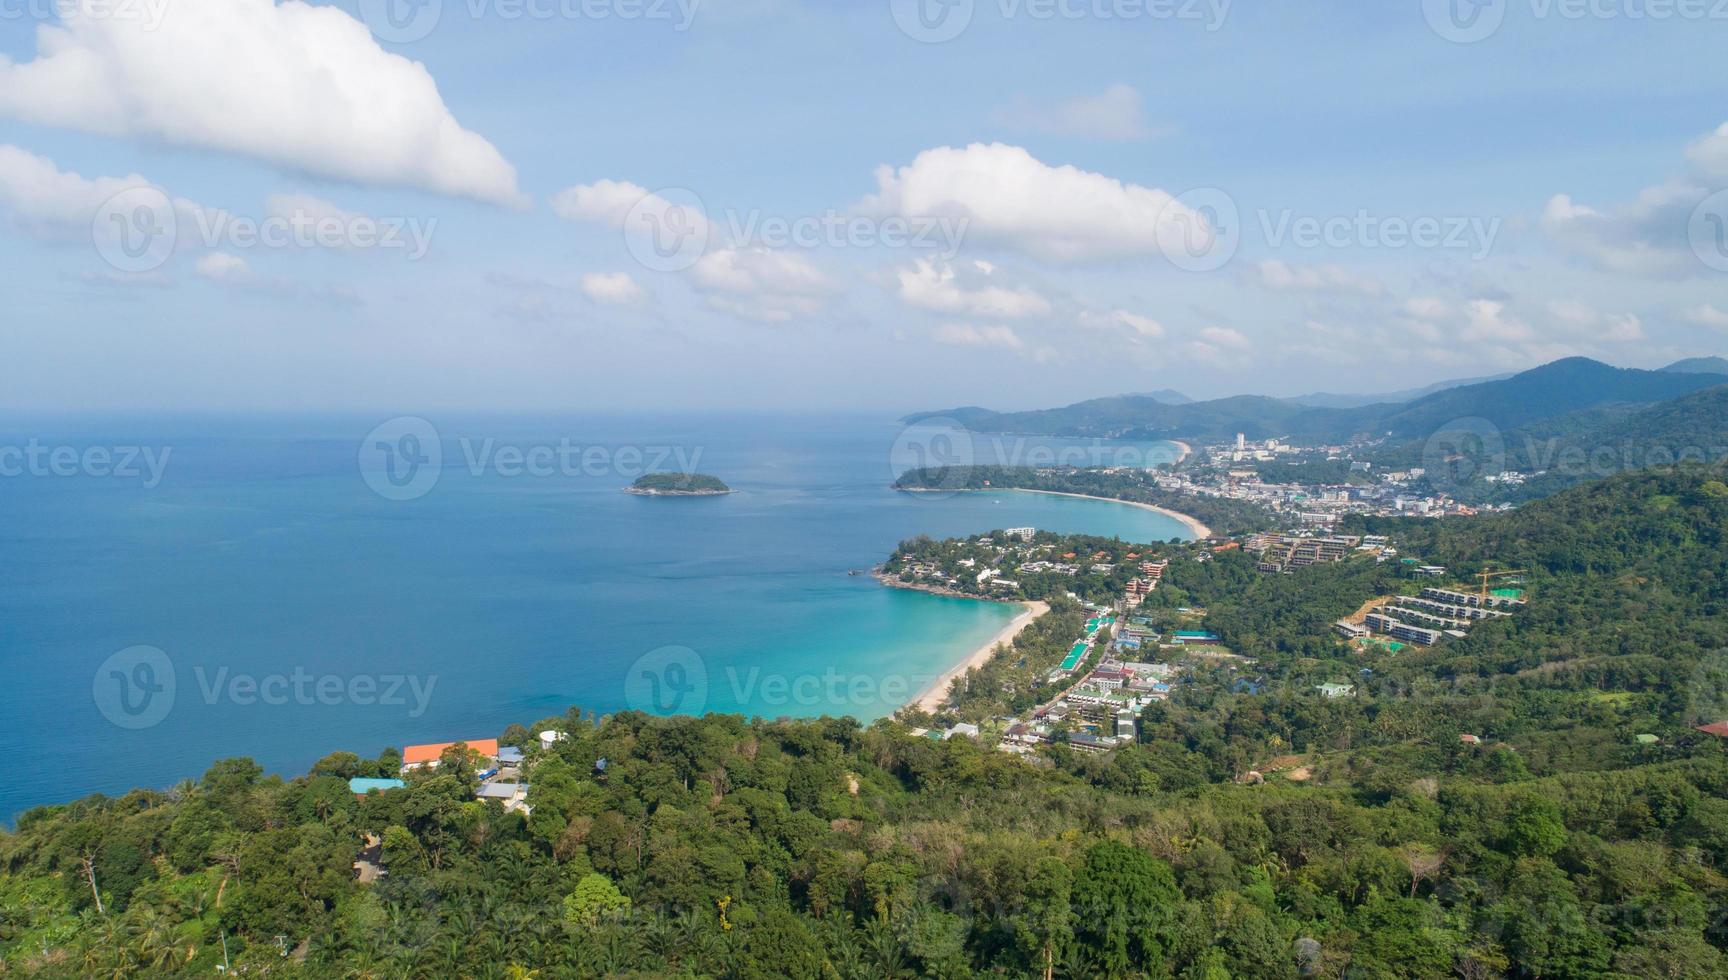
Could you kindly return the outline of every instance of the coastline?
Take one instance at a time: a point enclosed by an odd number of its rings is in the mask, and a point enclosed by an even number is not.
[[[1131,506],[1155,512],[1175,520],[1184,525],[1194,536],[1195,540],[1203,540],[1213,536],[1212,529],[1196,518],[1178,511],[1152,504],[1124,499],[1066,492],[1007,487],[1001,488],[968,488],[951,490],[940,488],[914,487],[895,487],[896,492],[907,493],[985,493],[1011,491],[1042,494],[1106,502]]]
[[[904,707],[914,707],[933,714],[941,709],[952,681],[985,664],[994,656],[998,646],[1010,643],[1036,620],[1051,611],[1048,603],[1038,600],[1016,603],[1024,607],[1023,611],[993,637],[939,676],[916,697],[907,703]]]
[[[1184,525],[1194,536],[1196,540],[1203,540],[1213,536],[1212,530],[1206,525],[1190,515],[1156,505],[1124,499],[1055,491],[1014,488],[1005,488],[1019,492],[1034,493],[1101,501],[1122,504],[1149,510],[1171,518]]]
[[[1179,466],[1189,457],[1193,454],[1193,449],[1191,445],[1184,441],[1178,440],[1167,440],[1179,448],[1179,454],[1171,466]]]

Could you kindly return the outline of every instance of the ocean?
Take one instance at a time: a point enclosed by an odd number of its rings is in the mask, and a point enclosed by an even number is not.
[[[1006,624],[1016,607],[887,589],[863,574],[903,539],[1028,526],[1149,541],[1189,536],[1177,520],[1127,505],[1023,493],[899,494],[888,487],[898,469],[935,462],[1156,464],[1174,457],[1173,445],[969,437],[938,422],[908,430],[880,417],[455,418],[10,421],[0,438],[0,729],[10,734],[16,765],[0,786],[0,820],[35,805],[195,779],[216,759],[243,755],[289,777],[337,749],[370,756],[387,746],[496,736],[509,722],[531,724],[569,709],[738,712],[767,716],[886,715]],[[689,468],[719,476],[739,492],[714,498],[644,498],[619,492],[641,471]]]

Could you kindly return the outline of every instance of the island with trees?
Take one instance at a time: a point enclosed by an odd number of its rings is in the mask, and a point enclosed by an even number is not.
[[[705,474],[680,472],[659,472],[642,475],[626,488],[624,492],[645,496],[675,496],[679,497],[727,495],[736,492],[717,477]]]

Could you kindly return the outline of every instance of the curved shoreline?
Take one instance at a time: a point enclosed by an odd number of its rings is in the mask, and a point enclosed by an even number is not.
[[[1048,603],[1038,600],[1017,603],[1025,609],[992,638],[932,681],[918,696],[906,703],[903,707],[914,707],[933,714],[939,711],[947,699],[947,693],[953,680],[963,676],[972,669],[981,667],[992,659],[998,646],[1010,643],[1037,619],[1051,611]]]
[[[1212,537],[1212,529],[1192,516],[1167,508],[1147,503],[1122,499],[1075,493],[1017,488],[1005,488],[1020,492],[1034,493],[1123,504],[1148,510],[1172,518],[1185,526],[1194,536],[1197,541]]]

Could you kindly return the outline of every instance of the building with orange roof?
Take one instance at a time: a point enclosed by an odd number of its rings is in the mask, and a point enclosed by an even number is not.
[[[405,746],[403,753],[403,771],[427,767],[436,767],[444,751],[458,744],[463,744],[471,750],[489,759],[497,759],[499,752],[499,745],[496,738]]]

